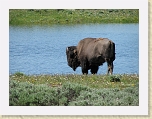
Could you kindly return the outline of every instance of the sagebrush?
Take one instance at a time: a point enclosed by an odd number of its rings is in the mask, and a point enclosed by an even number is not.
[[[67,82],[62,85],[56,86],[58,87],[53,87],[47,84],[34,84],[27,82],[19,82],[15,80],[10,80],[9,85],[10,89],[9,90],[9,105],[12,106],[138,106],[139,104],[139,88],[138,84],[132,87],[128,87],[123,89],[117,88],[102,88],[98,89],[89,87],[85,85],[82,85],[78,83],[75,83]]]

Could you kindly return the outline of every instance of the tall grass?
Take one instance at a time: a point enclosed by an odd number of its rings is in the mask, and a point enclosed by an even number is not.
[[[68,9],[10,9],[9,12],[9,24],[12,25],[42,25],[61,24],[75,24],[80,23],[78,24],[91,23],[138,23],[139,21],[139,10],[135,9],[136,10],[132,9],[95,9],[97,10],[89,9],[78,9],[74,10]]]

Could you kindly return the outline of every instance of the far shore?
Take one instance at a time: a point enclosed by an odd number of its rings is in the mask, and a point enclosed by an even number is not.
[[[12,25],[43,25],[62,24],[77,24],[96,23],[139,23],[139,10],[137,9],[73,9],[75,10],[71,9],[10,9],[9,12],[9,24]]]

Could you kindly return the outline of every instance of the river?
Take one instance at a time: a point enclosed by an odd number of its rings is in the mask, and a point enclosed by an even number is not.
[[[80,40],[87,37],[101,37],[108,38],[115,42],[116,48],[116,58],[114,62],[114,74],[130,74],[135,73],[139,74],[139,24],[82,24],[75,25],[63,25],[41,26],[10,26],[9,29],[9,73],[12,74],[16,72],[21,72],[28,75],[53,74],[81,74],[81,67],[77,68],[75,72],[67,65],[66,53],[65,52],[67,46],[77,45]],[[98,69],[98,74],[106,74],[107,70],[107,64],[105,63]]]

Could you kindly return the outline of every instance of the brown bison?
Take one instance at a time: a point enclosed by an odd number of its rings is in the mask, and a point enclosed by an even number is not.
[[[88,74],[88,70],[91,69],[91,73],[94,74],[96,74],[100,65],[101,65],[105,62],[107,62],[108,68],[107,74],[112,74],[113,70],[113,62],[115,59],[115,43],[110,40],[107,38],[85,38],[80,41],[77,46],[71,46],[66,48],[67,61],[69,66],[75,71],[78,66],[80,66],[82,69],[82,73],[84,74]]]

